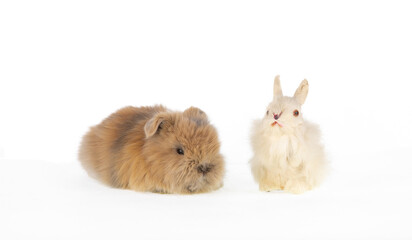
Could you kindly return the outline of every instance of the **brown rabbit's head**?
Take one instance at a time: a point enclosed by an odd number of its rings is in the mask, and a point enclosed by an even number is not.
[[[155,190],[170,193],[195,193],[212,191],[219,188],[223,185],[224,165],[224,161],[220,151],[220,145],[216,129],[209,122],[206,114],[198,108],[191,107],[183,112],[162,112],[157,114],[146,123],[144,129],[146,137],[146,141],[143,147],[143,155],[150,167],[150,172],[154,181],[156,181],[155,185],[162,186]]]

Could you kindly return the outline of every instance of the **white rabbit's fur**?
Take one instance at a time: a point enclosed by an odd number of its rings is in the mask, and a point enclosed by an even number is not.
[[[250,162],[252,170],[255,179],[259,184],[260,191],[283,190],[293,193],[301,193],[311,189],[319,184],[325,174],[326,168],[326,161],[323,146],[320,141],[320,132],[317,125],[304,121],[300,112],[301,106],[305,101],[308,91],[308,82],[304,79],[296,91],[294,97],[287,97],[283,96],[280,84],[279,76],[276,76],[274,86],[274,99],[269,105],[264,118],[260,120],[256,120],[253,125],[251,139],[254,155]],[[277,124],[272,125],[275,121],[275,114],[281,114],[277,120]],[[299,111],[299,116],[294,116],[295,110]]]

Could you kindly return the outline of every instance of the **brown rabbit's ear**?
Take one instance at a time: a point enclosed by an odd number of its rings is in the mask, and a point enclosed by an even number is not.
[[[183,115],[195,121],[198,125],[207,124],[209,123],[208,117],[207,116],[201,109],[194,107],[190,107],[183,112]]]
[[[281,86],[280,81],[280,77],[278,74],[275,78],[274,83],[273,94],[273,98],[275,99],[279,97],[282,97],[283,95]]]
[[[147,121],[144,127],[145,134],[146,138],[149,138],[155,134],[156,134],[157,131],[163,127],[165,123],[169,121],[169,117],[165,114],[164,113],[161,113],[157,114]]]
[[[309,84],[308,86],[308,81],[305,79],[304,79],[299,86],[296,91],[294,95],[294,97],[300,105],[303,105],[306,99],[308,92]]]

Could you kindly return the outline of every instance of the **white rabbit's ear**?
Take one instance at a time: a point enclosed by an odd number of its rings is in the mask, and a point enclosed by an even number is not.
[[[305,79],[304,79],[299,86],[296,91],[294,95],[294,97],[299,104],[302,105],[303,105],[306,99],[308,92],[309,84],[308,86],[308,81]]]
[[[277,97],[282,97],[283,95],[280,83],[280,77],[278,74],[275,78],[274,82],[273,95],[274,99],[279,98]]]

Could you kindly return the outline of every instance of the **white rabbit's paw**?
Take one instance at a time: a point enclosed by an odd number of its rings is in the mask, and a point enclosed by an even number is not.
[[[302,181],[295,180],[291,180],[287,182],[284,190],[287,192],[295,194],[300,194],[305,192],[311,189],[309,185],[306,182]]]
[[[281,190],[283,189],[280,185],[264,183],[260,183],[259,186],[259,190],[262,191],[268,192],[277,190]]]

